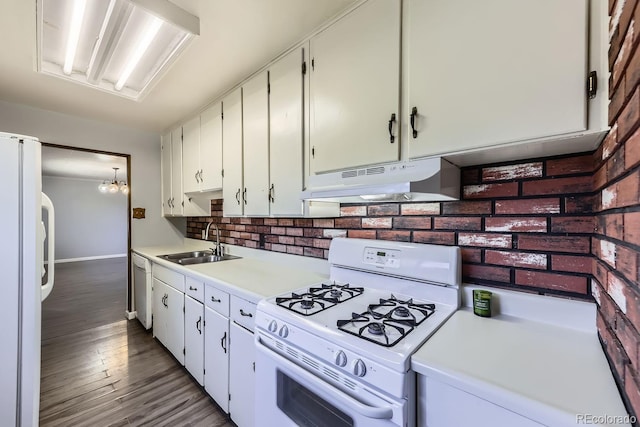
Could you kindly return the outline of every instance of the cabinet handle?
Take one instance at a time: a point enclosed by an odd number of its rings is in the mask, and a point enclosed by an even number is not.
[[[273,194],[274,192],[274,184],[271,184],[271,185],[269,189],[268,197],[270,202],[275,202],[275,199]]]
[[[247,192],[247,188],[245,187],[243,192],[243,196],[242,196],[245,206],[247,203],[247,198],[246,196]]]
[[[410,123],[412,130],[412,134],[414,139],[418,137],[418,133],[415,127],[415,120],[418,113],[417,107],[413,106],[410,117]]]
[[[221,347],[222,347],[225,354],[227,353],[226,342],[227,333],[226,331],[221,339]]]
[[[236,198],[237,204],[240,205],[240,199],[239,199],[241,191],[239,188],[235,196]]]
[[[393,124],[395,123],[396,119],[396,114],[392,112],[391,117],[388,123],[388,130],[390,138],[390,143],[392,143],[393,144],[395,140],[395,136],[393,134]]]
[[[167,301],[168,299],[168,294],[165,294],[163,297],[162,302],[165,307],[168,307]]]
[[[190,286],[189,285],[189,290],[193,291],[197,291],[198,289],[194,287]]]
[[[212,302],[215,302],[220,303],[221,301],[221,299],[216,299],[216,298],[212,296],[211,299]]]
[[[202,331],[200,326],[202,319],[201,315],[196,323],[196,327],[200,335],[202,334]]]
[[[195,174],[195,178],[198,183],[200,182],[199,177],[199,173],[198,170]]]
[[[243,309],[240,309],[240,314],[243,316],[249,317],[253,317],[253,314],[251,313],[244,312]]]
[[[203,182],[204,182],[202,175],[203,175],[203,171],[202,168],[199,172],[199,176],[201,184]]]

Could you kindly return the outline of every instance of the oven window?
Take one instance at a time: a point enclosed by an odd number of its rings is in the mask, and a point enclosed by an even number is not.
[[[353,427],[354,423],[352,418],[323,399],[282,372],[277,370],[277,404],[279,409],[300,426],[319,427]]]

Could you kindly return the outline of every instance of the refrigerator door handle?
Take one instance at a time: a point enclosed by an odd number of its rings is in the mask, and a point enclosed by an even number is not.
[[[53,204],[50,199],[46,194],[42,193],[42,208],[47,212],[48,222],[47,245],[48,259],[47,282],[41,287],[41,301],[47,298],[51,292],[54,284],[55,260],[55,213]]]

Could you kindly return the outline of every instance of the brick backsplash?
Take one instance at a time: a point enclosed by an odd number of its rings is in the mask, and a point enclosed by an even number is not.
[[[523,161],[462,169],[462,200],[453,202],[403,203],[380,203],[364,205],[341,205],[341,217],[316,219],[286,218],[222,218],[222,200],[212,200],[212,217],[187,218],[187,237],[199,238],[208,221],[213,220],[220,225],[222,241],[226,243],[313,257],[327,258],[331,238],[338,237],[376,239],[461,246],[462,250],[464,281],[544,293],[551,293],[586,299],[591,298],[590,281],[592,267],[591,236],[594,231],[592,179],[594,160],[592,153],[566,157]]]

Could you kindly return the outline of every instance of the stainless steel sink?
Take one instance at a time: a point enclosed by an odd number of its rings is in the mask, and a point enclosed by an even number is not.
[[[183,265],[187,265],[205,263],[217,262],[227,260],[237,259],[241,257],[226,254],[223,256],[214,255],[212,251],[193,251],[191,252],[185,252],[165,255],[161,255],[158,257],[168,261]]]
[[[177,261],[178,264],[185,265],[197,264],[206,263],[216,262],[235,259],[239,259],[241,257],[230,255],[219,256],[215,255],[208,255],[206,256],[194,257],[184,258]]]

